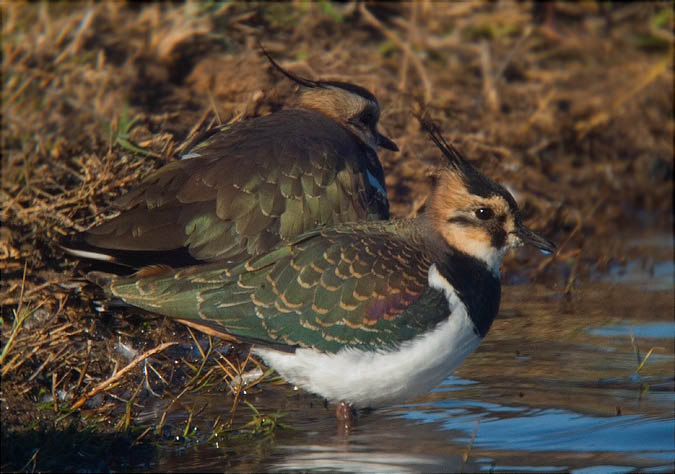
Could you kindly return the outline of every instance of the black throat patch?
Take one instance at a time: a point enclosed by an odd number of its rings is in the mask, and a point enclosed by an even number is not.
[[[485,337],[499,309],[501,290],[499,279],[488,269],[484,262],[459,251],[454,250],[446,256],[445,262],[437,266],[439,271],[454,288],[458,296],[467,308],[468,314],[474,324],[476,333],[481,337]]]

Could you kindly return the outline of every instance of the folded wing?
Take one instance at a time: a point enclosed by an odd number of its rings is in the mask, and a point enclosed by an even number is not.
[[[268,253],[235,266],[214,264],[173,271],[145,278],[113,278],[106,286],[107,291],[134,306],[171,317],[203,322],[241,338],[296,347],[310,347],[322,351],[335,352],[344,347],[385,349],[393,347],[434,326],[448,316],[448,305],[444,295],[427,286],[427,273],[430,263],[429,257],[392,232],[398,224],[373,222],[350,225],[305,233],[289,244],[280,246]]]

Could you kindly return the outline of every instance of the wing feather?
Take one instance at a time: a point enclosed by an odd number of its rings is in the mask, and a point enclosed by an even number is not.
[[[191,268],[187,270],[144,278],[119,278],[109,285],[109,292],[133,305],[177,318],[192,320],[205,320],[236,336],[252,338],[272,344],[285,344],[333,352],[343,347],[380,348],[391,347],[428,329],[447,317],[448,308],[445,296],[427,286],[427,274],[430,263],[430,257],[396,232],[396,224],[373,222],[341,226],[303,234],[289,244],[281,245],[271,252],[238,265],[229,267],[219,263]],[[410,260],[402,261],[398,255],[408,255]]]
[[[367,174],[381,176],[381,167],[376,158],[334,121],[320,114],[304,110],[289,110],[226,126],[216,133],[206,133],[205,140],[188,151],[192,158],[170,163],[151,175],[136,189],[119,198],[114,206],[122,214],[85,234],[85,242],[104,249],[155,251],[186,247],[192,256],[203,261],[235,260],[269,250],[281,240],[288,240],[319,225],[330,225],[359,220],[388,218],[388,207],[376,188],[368,181]],[[256,237],[265,231],[264,239]]]

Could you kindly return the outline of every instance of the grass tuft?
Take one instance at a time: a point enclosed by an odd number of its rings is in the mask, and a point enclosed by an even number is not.
[[[118,119],[110,123],[102,122],[102,125],[110,137],[112,142],[133,153],[137,153],[146,156],[152,156],[156,157],[160,156],[151,151],[141,148],[130,140],[130,134],[140,117],[138,116],[130,117],[128,105],[124,104]]]

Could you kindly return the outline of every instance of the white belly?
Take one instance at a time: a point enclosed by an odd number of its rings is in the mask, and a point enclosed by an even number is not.
[[[429,285],[444,292],[448,300],[450,316],[431,331],[403,343],[394,351],[367,351],[347,348],[333,354],[298,348],[295,353],[286,353],[260,347],[253,349],[259,355],[287,381],[304,389],[322,396],[332,402],[346,401],[358,407],[375,407],[405,401],[427,392],[452,373],[478,346],[482,339],[477,334],[464,306],[448,283],[432,264],[429,270]]]

